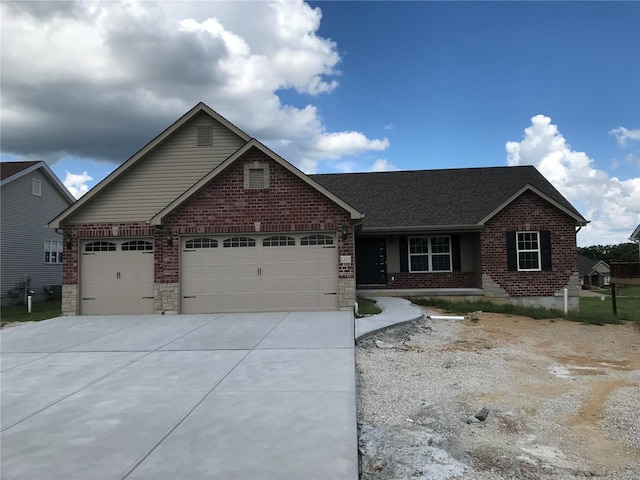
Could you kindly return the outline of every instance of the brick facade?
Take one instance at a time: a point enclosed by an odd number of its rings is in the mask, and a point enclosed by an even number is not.
[[[421,273],[398,272],[387,274],[387,286],[384,288],[401,289],[418,289],[422,288],[427,289],[462,288],[474,288],[474,272],[443,272]]]
[[[570,288],[572,296],[574,292],[574,278],[577,274],[577,253],[575,223],[571,218],[532,192],[525,192],[491,219],[485,226],[481,234],[481,252],[483,276],[490,278],[496,290],[502,289],[509,297],[552,297],[558,295],[565,288]],[[550,231],[551,237],[552,267],[551,271],[541,271],[529,272],[509,271],[507,266],[506,235],[508,231]]]
[[[252,149],[166,218],[163,229],[140,222],[64,225],[65,233],[71,236],[72,246],[69,250],[65,245],[63,269],[63,285],[79,285],[78,250],[81,239],[94,238],[152,237],[154,241],[154,281],[155,305],[159,305],[162,311],[178,310],[171,300],[179,281],[180,236],[198,234],[293,232],[298,231],[336,231],[338,243],[338,256],[348,255],[355,259],[353,227],[349,213],[257,149]],[[339,306],[345,308],[353,306],[355,299],[354,261],[350,263],[339,263],[338,274]],[[269,189],[244,189],[244,164],[254,161],[269,165]],[[343,224],[348,225],[348,237],[343,242],[340,233]],[[170,229],[173,236],[172,246],[167,245],[165,229]],[[68,292],[77,295],[77,289],[68,288]]]

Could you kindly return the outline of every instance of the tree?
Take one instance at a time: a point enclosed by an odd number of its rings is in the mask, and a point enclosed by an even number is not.
[[[612,262],[638,262],[638,246],[634,243],[622,243],[617,245],[600,245],[585,247],[579,247],[577,252],[581,255],[596,260],[601,260],[608,264]]]

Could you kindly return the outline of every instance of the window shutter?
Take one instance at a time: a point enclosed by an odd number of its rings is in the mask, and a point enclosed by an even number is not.
[[[408,261],[408,240],[407,236],[399,236],[400,261],[400,272],[409,272]]]
[[[507,250],[508,270],[511,271],[517,271],[517,262],[516,239],[516,231],[510,231],[506,233],[506,246]]]
[[[550,231],[540,231],[541,255],[541,269],[544,271],[551,271],[552,269],[551,241],[550,235]]]
[[[460,240],[460,235],[451,235],[452,262],[452,270],[456,272],[461,272],[461,263]]]

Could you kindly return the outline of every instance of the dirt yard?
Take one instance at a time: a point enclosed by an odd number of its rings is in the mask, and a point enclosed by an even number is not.
[[[522,317],[476,312],[462,321],[425,319],[388,330],[360,343],[356,350],[359,385],[358,399],[363,480],[407,478],[424,479],[556,479],[588,477],[622,480],[640,479],[640,331],[633,325],[590,326],[561,320],[534,320]]]

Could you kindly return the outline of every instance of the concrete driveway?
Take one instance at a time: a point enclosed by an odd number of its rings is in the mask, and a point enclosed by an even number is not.
[[[2,330],[0,342],[1,360],[1,479],[53,480],[160,479],[350,479],[358,479],[353,318],[351,312],[288,313],[156,316],[64,317]]]

